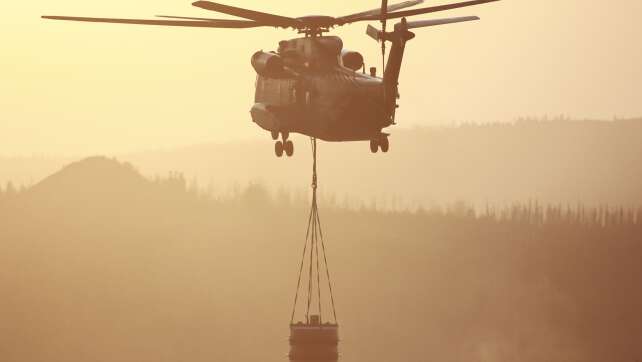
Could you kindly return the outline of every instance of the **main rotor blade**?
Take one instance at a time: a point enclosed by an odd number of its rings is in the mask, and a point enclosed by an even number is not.
[[[298,23],[297,19],[266,13],[240,8],[207,1],[196,1],[191,5],[204,9],[218,12],[256,21],[266,25],[281,27],[296,27]]]
[[[230,20],[222,19],[205,18],[199,17],[194,17],[176,16],[160,15],[156,15],[154,16],[159,18],[174,19],[192,20],[209,21],[224,21],[226,22],[231,21]],[[235,22],[240,21],[244,21],[242,20],[231,20]]]
[[[88,17],[51,16],[41,16],[45,19],[62,20],[88,22],[111,23],[133,24],[146,25],[176,26],[179,27],[195,27],[218,28],[248,28],[265,26],[265,24],[253,21],[233,20],[220,20],[214,19],[206,21],[192,21],[170,20],[157,20],[135,19],[96,18]]]
[[[381,12],[381,8],[377,8],[375,9],[369,10],[348,15],[337,18],[338,21],[342,21],[349,22],[351,18],[355,18],[372,15],[379,15]],[[420,4],[424,2],[424,0],[411,0],[405,1],[400,3],[388,5],[387,8],[387,12],[391,12],[399,10],[408,7],[414,6]]]
[[[476,16],[466,16],[468,17],[447,18],[441,19],[437,19],[414,21],[410,21],[406,23],[407,29],[419,28],[424,27],[434,26],[448,24],[463,22],[471,21],[480,20],[480,18]]]
[[[470,6],[494,2],[500,0],[472,0],[474,1],[469,1],[444,5],[430,7],[396,12],[389,13],[385,15],[385,19],[389,19],[405,17],[421,14],[437,12]],[[382,20],[384,17],[380,15],[370,15],[350,20],[350,22],[363,21],[369,21]]]

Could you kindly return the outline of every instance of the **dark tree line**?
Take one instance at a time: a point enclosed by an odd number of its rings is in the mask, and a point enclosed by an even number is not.
[[[0,338],[0,350],[8,351],[8,361],[75,361],[108,357],[118,360],[134,359],[144,361],[281,360],[286,347],[287,326],[310,203],[308,195],[280,190],[273,194],[261,183],[252,183],[224,195],[201,189],[178,172],[149,181],[130,168],[120,168],[105,160],[91,160],[22,191],[4,186],[0,206],[0,277],[4,293],[0,301],[7,333]],[[434,360],[453,362],[478,360],[576,362],[631,361],[642,355],[639,339],[642,334],[640,278],[642,274],[642,208],[549,204],[538,201],[475,208],[463,202],[414,210],[394,211],[366,203],[361,207],[346,207],[327,196],[320,200],[320,210],[342,325],[342,353],[351,361]]]
[[[436,206],[427,208],[421,207],[414,211],[408,210],[395,211],[378,208],[376,202],[362,203],[357,208],[339,203],[336,197],[326,195],[321,198],[320,204],[322,209],[340,212],[355,212],[409,215],[427,215],[440,218],[465,219],[497,223],[534,226],[564,225],[591,228],[638,227],[642,225],[642,207],[625,207],[614,205],[587,206],[580,203],[574,205],[544,204],[537,201],[516,202],[509,205],[499,206],[488,203],[480,209],[463,202],[455,202],[444,207]],[[201,205],[220,206],[237,206],[261,209],[269,208],[304,209],[309,201],[307,195],[280,189],[276,192],[270,192],[264,184],[252,182],[244,187],[236,186],[231,193],[220,195],[210,189],[206,190],[200,188],[196,180],[188,182],[183,174],[177,171],[171,171],[166,178],[157,176],[148,184],[148,188],[156,198],[184,203],[197,203]],[[0,186],[0,202],[18,199],[21,195],[29,193],[30,188],[23,185],[17,188],[10,180],[5,187]]]

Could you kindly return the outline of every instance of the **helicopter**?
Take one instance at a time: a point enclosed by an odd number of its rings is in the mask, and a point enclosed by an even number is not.
[[[426,20],[408,21],[407,17],[499,1],[495,0],[475,0],[421,8],[401,10],[421,4],[424,0],[411,0],[389,5],[387,0],[382,0],[381,7],[338,17],[316,15],[289,17],[251,10],[208,1],[196,1],[192,5],[202,9],[234,16],[244,20],[159,15],[154,19],[131,19],[55,16],[41,16],[46,19],[91,22],[210,28],[234,28],[238,29],[264,27],[291,28],[304,36],[279,42],[277,51],[259,51],[253,54],[250,62],[257,74],[255,86],[255,102],[250,111],[252,121],[269,133],[275,142],[274,149],[276,157],[293,156],[294,146],[288,135],[295,133],[330,142],[369,141],[371,153],[389,151],[389,135],[382,130],[394,124],[399,99],[398,82],[406,43],[415,37],[411,29],[478,20],[476,16]],[[359,52],[343,48],[342,38],[323,35],[335,27],[364,21],[380,21],[381,29],[368,24],[366,34],[381,44],[383,75],[378,77],[376,67],[371,67],[367,73],[363,57]],[[400,18],[391,31],[386,30],[386,20]],[[387,42],[392,43],[387,62],[385,62]]]

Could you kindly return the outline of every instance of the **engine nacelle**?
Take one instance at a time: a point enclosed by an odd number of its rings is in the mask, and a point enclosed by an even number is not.
[[[358,52],[345,49],[341,53],[341,59],[343,66],[350,69],[355,71],[361,69],[364,63],[363,56]]]
[[[284,70],[284,66],[283,59],[278,54],[259,51],[252,56],[251,61],[252,66],[259,75],[267,77],[276,77],[282,74]]]

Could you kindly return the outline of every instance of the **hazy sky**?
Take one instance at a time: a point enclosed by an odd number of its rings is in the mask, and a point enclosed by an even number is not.
[[[293,31],[264,28],[243,30],[221,29],[197,29],[46,21],[39,18],[41,14],[143,18],[159,14],[215,17],[219,15],[191,7],[190,1],[167,0],[107,1],[80,0],[36,0],[13,2],[0,8],[3,16],[0,29],[0,155],[119,152],[243,138],[270,137],[251,122],[248,111],[252,103],[255,74],[248,60],[256,49],[274,50],[279,40],[298,36]],[[642,26],[638,16],[642,13],[642,0],[622,0],[603,3],[574,0],[506,0],[496,3],[415,18],[419,19],[478,14],[483,21],[416,30],[417,38],[409,43],[400,80],[401,108],[397,116],[400,126],[425,125],[467,121],[511,121],[518,117],[564,114],[582,119],[642,116],[642,98],[638,87],[642,86]],[[292,16],[311,14],[342,15],[379,6],[376,0],[337,1],[244,0],[227,3]],[[333,34],[343,37],[345,46],[363,52],[367,65],[381,66],[377,45],[364,34],[366,22],[336,29]]]

